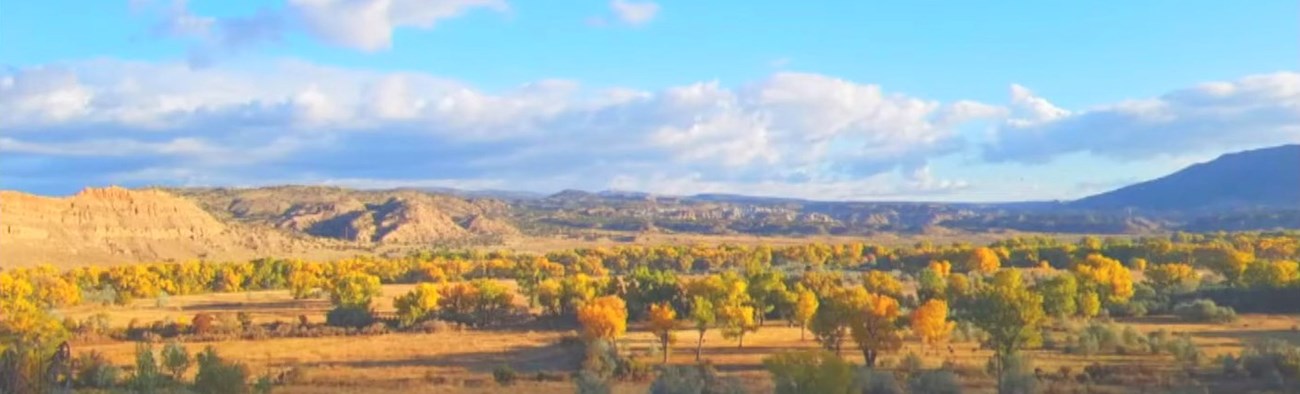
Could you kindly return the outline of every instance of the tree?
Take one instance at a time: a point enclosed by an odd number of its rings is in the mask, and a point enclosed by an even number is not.
[[[163,366],[169,373],[174,381],[180,382],[191,364],[191,360],[190,355],[186,348],[178,342],[171,341],[164,346],[161,353]]]
[[[1096,292],[1090,291],[1086,291],[1080,295],[1079,302],[1079,314],[1086,318],[1092,318],[1098,316],[1101,310],[1101,301],[1099,296]]]
[[[1191,265],[1182,263],[1168,263],[1149,268],[1144,273],[1146,281],[1157,293],[1166,295],[1170,294],[1192,292],[1200,285],[1201,276]]]
[[[676,302],[682,293],[676,276],[673,272],[666,270],[653,270],[645,266],[637,266],[627,277],[628,288],[626,296],[629,309],[635,317],[639,318],[641,314],[647,312],[650,305]]]
[[[440,293],[435,285],[428,283],[420,283],[413,290],[393,300],[393,305],[396,310],[402,325],[409,326],[427,317],[437,310],[440,297]]]
[[[1253,253],[1238,250],[1227,244],[1215,244],[1210,246],[1198,247],[1193,251],[1192,256],[1197,264],[1223,276],[1229,284],[1240,285],[1242,277],[1248,265],[1255,260]]]
[[[798,323],[801,330],[801,341],[805,339],[805,334],[819,306],[819,302],[817,296],[811,290],[800,287],[797,292],[798,296],[795,306],[794,317]]]
[[[701,296],[692,297],[690,317],[695,329],[698,333],[698,338],[695,358],[697,362],[701,359],[702,347],[704,336],[708,328],[716,322],[716,317],[713,304],[707,297]]]
[[[1083,261],[1076,263],[1074,270],[1085,290],[1093,291],[1103,298],[1104,302],[1111,304],[1124,304],[1134,295],[1132,273],[1117,260],[1105,257],[1099,254],[1090,254]]]
[[[1036,290],[1043,296],[1043,309],[1049,315],[1060,318],[1074,316],[1078,311],[1078,301],[1079,293],[1077,277],[1073,274],[1066,271],[1060,274],[1043,280],[1036,285]]]
[[[823,347],[840,355],[844,340],[849,338],[851,329],[867,304],[866,299],[869,293],[861,287],[842,287],[832,289],[823,294],[809,328]]]
[[[379,277],[361,272],[350,272],[341,276],[331,284],[330,289],[331,301],[336,307],[354,309],[369,309],[372,299],[382,294]]]
[[[987,247],[979,247],[971,250],[966,262],[966,268],[968,272],[975,272],[987,274],[995,272],[1000,268],[1001,262],[996,252]]]
[[[718,321],[722,323],[722,333],[725,338],[738,338],[738,348],[743,348],[743,338],[746,333],[756,331],[758,326],[754,318],[755,314],[753,307],[738,303],[727,303],[718,308]]]
[[[867,272],[864,276],[864,286],[866,290],[873,293],[886,295],[890,297],[900,297],[902,294],[902,284],[892,275],[883,271],[875,270]]]
[[[859,348],[863,353],[867,367],[875,367],[879,353],[895,351],[901,347],[902,339],[898,332],[896,321],[900,312],[900,307],[897,300],[886,295],[873,293],[868,293],[864,296],[854,296],[857,312],[850,320],[850,332]]]
[[[924,346],[932,346],[946,340],[956,324],[948,320],[948,304],[942,300],[933,299],[926,302],[913,311],[910,321],[912,330],[921,340]]]
[[[1256,260],[1248,265],[1243,274],[1243,281],[1246,286],[1253,288],[1279,288],[1292,285],[1300,280],[1300,265],[1292,261],[1270,261]]]
[[[244,394],[248,392],[247,380],[249,373],[248,369],[244,364],[224,361],[210,345],[202,352],[197,355],[198,369],[194,383],[195,391],[201,394]]]
[[[136,367],[135,372],[131,379],[130,384],[133,391],[139,393],[151,394],[155,392],[161,384],[161,376],[153,351],[152,346],[147,342],[138,342],[136,349]]]
[[[847,394],[857,392],[853,384],[853,376],[854,366],[835,355],[824,350],[807,350],[777,353],[763,360],[764,365],[772,376],[776,394],[800,394],[807,393],[830,394]]]
[[[587,338],[608,340],[612,343],[626,331],[628,314],[625,303],[622,299],[616,296],[604,296],[597,298],[578,307],[577,317],[584,329],[584,334]]]
[[[944,275],[934,269],[926,268],[919,273],[917,280],[917,292],[918,298],[922,301],[934,299],[946,299],[947,288],[948,284]]]
[[[775,311],[776,307],[782,303],[787,290],[782,273],[766,267],[762,268],[751,268],[746,275],[747,287],[749,299],[752,304],[760,326],[765,320],[767,315]]]
[[[670,304],[664,303],[651,305],[648,312],[648,326],[651,332],[655,334],[661,345],[661,349],[664,363],[668,363],[669,352],[671,343],[675,341],[673,333],[677,326],[676,317],[676,312]]]
[[[1042,303],[1042,297],[1028,290],[1023,284],[1019,271],[1013,269],[999,272],[992,284],[983,286],[976,292],[966,313],[968,320],[988,334],[987,343],[995,352],[995,368],[999,383],[999,392],[1005,392],[1002,386],[1003,376],[1006,371],[1007,361],[1021,349],[1037,343],[1041,340],[1040,327],[1045,319]]]

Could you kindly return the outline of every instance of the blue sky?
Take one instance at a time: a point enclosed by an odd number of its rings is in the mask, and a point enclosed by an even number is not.
[[[224,1],[2,1],[0,9],[0,114],[0,187],[56,195],[105,184],[194,186],[305,183],[362,187],[437,186],[554,191],[567,188],[640,190],[664,193],[722,192],[835,199],[976,201],[1073,198],[1161,175],[1229,151],[1300,142],[1300,8],[1295,1],[842,2],[664,1],[356,0]]]

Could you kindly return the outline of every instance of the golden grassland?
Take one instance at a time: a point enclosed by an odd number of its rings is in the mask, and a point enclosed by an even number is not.
[[[376,392],[381,393],[486,393],[503,391],[492,379],[492,369],[506,364],[528,377],[539,371],[566,373],[576,370],[582,359],[581,349],[562,340],[577,333],[569,329],[449,330],[444,332],[229,341],[186,344],[194,352],[209,344],[226,356],[246,363],[254,374],[275,374],[296,366],[305,373],[298,383],[281,388],[277,392],[300,393]],[[302,314],[319,323],[330,306],[327,300],[293,300],[286,290],[170,297],[161,303],[157,299],[139,300],[125,306],[81,306],[62,311],[65,316],[79,318],[105,312],[114,326],[124,326],[134,319],[144,322],[169,319],[186,321],[198,312],[247,312],[257,322],[294,321]],[[1226,324],[1182,323],[1166,316],[1119,320],[1144,333],[1162,329],[1189,334],[1210,359],[1221,354],[1235,354],[1252,341],[1271,337],[1300,344],[1300,316],[1246,315],[1236,322]],[[761,359],[782,350],[818,347],[812,339],[800,340],[800,330],[781,321],[770,321],[758,331],[745,336],[745,348],[738,348],[736,340],[723,338],[718,329],[710,329],[705,336],[703,355],[725,375],[737,377],[756,392],[770,392],[770,384]],[[1068,355],[1058,351],[1036,350],[1029,352],[1036,366],[1051,373],[1064,366],[1078,372],[1091,363],[1150,368],[1163,373],[1165,381],[1149,382],[1154,387],[1170,382],[1180,369],[1169,355]],[[903,355],[912,352],[922,355],[927,368],[934,368],[949,360],[965,371],[981,371],[992,353],[969,341],[923,350],[916,339],[909,338],[903,349],[884,358],[889,367],[896,367]],[[116,365],[132,365],[135,343],[108,340],[75,345],[74,352],[101,351]],[[633,324],[620,343],[621,351],[639,355],[657,345],[652,334]],[[669,362],[676,364],[693,364],[696,330],[679,330]],[[525,388],[534,393],[573,393],[572,382],[526,382],[511,391]],[[413,285],[385,285],[375,304],[377,312],[391,311],[391,298],[407,292]],[[973,392],[992,392],[994,381],[975,372],[963,377],[963,384]],[[644,393],[649,383],[619,383],[614,390],[620,393]],[[843,356],[860,364],[862,356],[848,343]],[[1132,392],[1133,387],[1112,387],[1112,392]],[[656,355],[644,358],[657,363]]]

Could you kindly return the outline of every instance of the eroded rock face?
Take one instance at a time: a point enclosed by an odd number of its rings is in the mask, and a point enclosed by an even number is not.
[[[281,252],[287,253],[307,247],[303,242],[276,233],[227,225],[188,200],[158,190],[132,190],[116,187],[87,189],[71,197],[45,197],[10,191],[0,191],[0,264],[8,266],[28,265],[46,262],[62,265],[79,265],[116,262],[198,258],[233,258]]]

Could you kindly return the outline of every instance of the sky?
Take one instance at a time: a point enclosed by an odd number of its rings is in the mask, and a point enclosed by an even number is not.
[[[564,189],[641,191],[662,194],[731,193],[833,200],[1011,201],[1073,199],[1159,176],[1235,151],[1300,142],[1300,3],[1293,0],[1223,1],[792,1],[292,0],[281,1],[153,0],[0,0],[0,188],[60,196],[99,186],[242,186],[316,184],[364,188],[433,187],[557,192]]]

